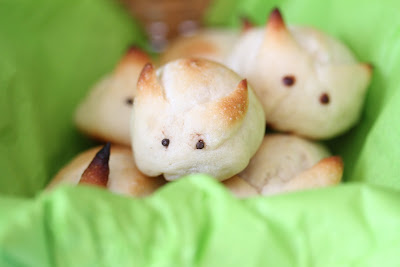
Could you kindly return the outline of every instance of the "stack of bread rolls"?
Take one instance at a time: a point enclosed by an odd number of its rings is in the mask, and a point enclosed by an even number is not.
[[[78,107],[75,118],[78,129],[92,137],[113,143],[110,150],[109,145],[92,149],[81,154],[59,172],[48,188],[64,183],[101,185],[113,192],[134,196],[145,196],[153,192],[168,181],[179,179],[193,173],[207,174],[222,182],[232,193],[239,197],[274,194],[334,185],[340,182],[343,174],[343,162],[339,156],[332,156],[328,149],[321,141],[332,138],[344,133],[356,124],[359,119],[372,71],[370,64],[358,63],[351,51],[341,42],[313,28],[286,25],[279,10],[273,9],[264,27],[253,27],[246,24],[241,33],[232,30],[204,29],[190,37],[180,37],[171,44],[159,58],[158,64],[137,48],[130,49],[117,65],[115,71],[101,80],[90,92]],[[265,135],[266,124],[277,132]],[[96,163],[101,165],[106,167],[93,167]]]

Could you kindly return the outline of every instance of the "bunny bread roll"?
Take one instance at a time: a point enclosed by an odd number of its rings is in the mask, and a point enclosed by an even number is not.
[[[136,93],[136,86],[139,75],[143,67],[146,63],[151,62],[150,58],[142,51],[133,46],[120,61],[113,73],[107,75],[99,82],[94,86],[86,97],[80,104],[77,109],[75,115],[75,123],[80,131],[96,139],[104,141],[110,141],[114,143],[130,146],[130,140],[129,127],[131,111]]]
[[[198,58],[184,58],[169,63],[156,70],[151,64],[145,65],[138,82],[138,88],[132,115],[131,134],[136,163],[140,171],[149,176],[157,176],[163,174],[167,180],[174,180],[191,173],[202,173],[210,175],[219,180],[224,180],[236,174],[245,168],[261,143],[265,132],[265,119],[261,104],[245,80],[229,69],[218,63]]]
[[[82,184],[86,184],[98,186],[106,188],[112,192],[120,194],[138,197],[146,196],[152,193],[165,183],[165,180],[160,177],[147,177],[138,170],[135,165],[132,152],[129,148],[123,146],[113,145],[110,150],[105,147],[101,149],[101,147],[96,147],[83,152],[77,156],[68,164],[58,172],[46,189],[51,189],[62,184],[69,184],[73,185]]]
[[[284,21],[279,10],[275,9],[271,14],[265,27],[249,29],[243,33],[225,63],[239,74],[247,79],[262,103],[267,121],[273,128],[280,131],[289,132],[313,139],[328,139],[341,134],[353,126],[359,120],[367,88],[371,79],[372,71],[371,65],[358,62],[350,50],[341,42],[313,28],[296,26],[287,26]]]
[[[256,154],[251,160],[246,169],[238,175],[242,179],[255,188],[261,195],[267,195],[312,188],[334,185],[341,181],[343,170],[343,164],[339,156],[331,156],[327,148],[321,144],[298,137],[294,135],[274,134],[265,136],[262,144]]]

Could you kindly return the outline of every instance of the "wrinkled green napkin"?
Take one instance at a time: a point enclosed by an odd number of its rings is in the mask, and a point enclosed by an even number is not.
[[[400,111],[400,20],[400,3],[394,0],[378,1],[258,0],[237,1],[217,0],[208,11],[206,22],[210,25],[239,26],[239,17],[246,16],[258,24],[263,24],[271,8],[278,5],[289,23],[313,25],[343,40],[356,54],[360,60],[371,62],[375,67],[373,80],[367,96],[365,110],[360,124],[347,134],[328,142],[333,151],[344,158],[346,183],[337,187],[248,200],[236,200],[218,183],[208,177],[197,175],[170,184],[151,197],[139,200],[118,196],[99,189],[86,187],[62,187],[50,193],[40,192],[56,171],[77,153],[94,144],[78,133],[72,123],[73,110],[92,84],[111,69],[132,42],[145,48],[146,41],[142,31],[118,5],[108,0],[0,0],[0,266],[399,266],[400,228],[400,148],[397,144],[400,136],[400,124],[396,121]]]

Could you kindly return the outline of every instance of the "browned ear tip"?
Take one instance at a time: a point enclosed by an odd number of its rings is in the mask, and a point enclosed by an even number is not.
[[[137,46],[136,45],[132,45],[127,49],[126,54],[127,55],[134,55],[139,57],[148,58],[149,58],[148,54],[143,50]]]
[[[148,96],[163,96],[162,88],[158,82],[156,72],[154,67],[151,63],[147,63],[143,68],[137,82],[137,91],[136,98],[138,97],[147,95]]]
[[[242,79],[244,80],[241,80],[238,86],[239,87],[245,90],[249,89],[248,88],[247,79]]]
[[[254,27],[254,24],[248,19],[250,18],[245,17],[241,17],[242,30],[241,28],[242,33],[247,31]]]
[[[145,72],[153,71],[154,69],[154,67],[152,63],[146,63],[144,67],[143,68],[142,73]]]
[[[344,167],[344,164],[342,158],[339,156],[333,156],[326,158],[323,160],[328,161],[342,168]]]
[[[141,50],[137,45],[133,44],[128,47],[127,52],[128,53],[132,51],[141,51]]]
[[[371,63],[364,63],[366,67],[369,71],[371,74],[373,72],[374,68],[373,64]]]
[[[140,66],[140,67],[147,63],[151,61],[151,59],[146,52],[145,52],[138,47],[136,46],[133,46],[129,47],[124,55],[121,59],[116,67],[115,72],[116,73],[120,73],[125,74],[128,69],[128,71],[130,70],[130,66],[134,65],[136,66]]]
[[[283,18],[279,9],[278,8],[274,8],[270,14],[268,20],[267,25],[270,27],[278,28],[285,27],[285,24]]]
[[[82,175],[79,184],[84,184],[93,185],[101,187],[107,187],[108,178],[109,174],[109,165],[110,149],[111,145],[109,141],[95,156],[92,161]]]
[[[146,63],[141,72],[138,80],[139,84],[141,81],[149,80],[150,78],[151,73],[154,71],[154,67],[153,64],[149,63]]]

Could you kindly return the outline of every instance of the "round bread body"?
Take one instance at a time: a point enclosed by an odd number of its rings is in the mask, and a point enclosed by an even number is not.
[[[238,176],[257,189],[257,191],[265,195],[316,187],[321,187],[338,183],[342,177],[343,167],[341,160],[337,157],[331,157],[327,148],[321,144],[304,139],[293,135],[275,134],[266,135],[261,146],[245,170],[238,175]]]
[[[193,57],[198,57],[207,59],[218,62],[223,62],[232,49],[239,37],[239,32],[227,29],[210,28],[200,30],[189,36],[182,36],[172,41],[165,51],[162,53],[160,61],[162,65],[180,58]]]
[[[108,75],[95,85],[78,107],[75,114],[75,122],[80,131],[96,139],[130,146],[130,137],[129,128],[131,111],[136,93],[136,86],[139,75],[144,65],[150,61],[149,57],[141,51],[136,48],[131,48],[120,62],[113,73]]]
[[[253,196],[260,195],[256,188],[249,184],[248,182],[236,175],[235,176],[223,181],[223,185],[235,196],[238,198],[245,198]]]
[[[138,92],[133,110],[131,130],[132,134],[132,143],[138,168],[144,173],[150,176],[157,176],[161,174],[168,180],[174,180],[191,173],[204,173],[212,176],[219,180],[225,180],[244,169],[262,141],[265,129],[265,119],[262,107],[252,90],[247,85],[246,80],[242,80],[238,75],[221,64],[203,59],[193,58],[187,58],[170,62],[156,71],[152,65],[147,65],[143,70],[138,83]]]
[[[107,186],[108,190],[120,194],[141,197],[146,196],[152,193],[161,186],[165,184],[165,180],[159,177],[149,177],[143,174],[136,168],[131,150],[127,147],[112,145],[109,162],[109,176]],[[79,182],[83,173],[101,147],[96,147],[83,152],[75,157],[72,161],[59,171],[48,186],[47,189],[51,189],[62,184],[66,184],[77,185]]]
[[[243,34],[227,60],[227,65],[242,76],[247,78],[263,105],[267,121],[273,128],[282,131],[295,133],[313,139],[327,139],[339,135],[354,125],[359,119],[368,85],[370,81],[372,70],[370,64],[359,64],[348,48],[338,41],[321,32],[311,28],[294,26],[286,27],[278,10],[273,10],[266,27],[249,29]]]

